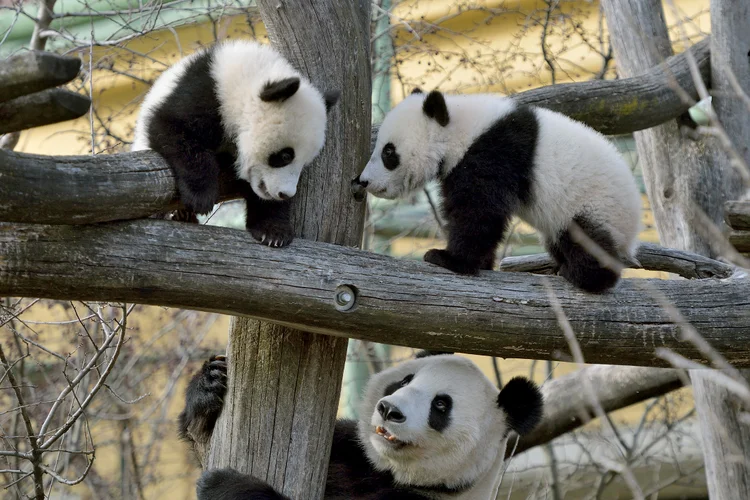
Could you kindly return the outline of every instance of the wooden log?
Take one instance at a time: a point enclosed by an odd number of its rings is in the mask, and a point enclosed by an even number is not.
[[[741,272],[728,279],[676,280],[624,279],[611,294],[593,295],[574,289],[562,278],[519,273],[485,271],[477,277],[463,277],[420,261],[399,260],[342,246],[296,239],[289,248],[273,249],[257,244],[247,232],[217,227],[147,219],[103,225],[57,226],[6,223],[0,225],[0,296],[21,296],[71,300],[125,301],[242,315],[315,332],[392,344],[527,359],[557,359],[569,350],[549,301],[547,282],[562,303],[588,363],[666,366],[653,352],[656,347],[668,347],[693,360],[702,358],[689,342],[681,341],[680,330],[654,294],[672,303],[709,343],[737,366],[750,366],[750,279]],[[337,309],[334,300],[339,286],[347,285],[355,294],[354,306],[344,312]]]
[[[681,96],[677,89],[682,90],[693,99],[697,100],[698,93],[692,78],[685,52],[668,58],[661,64],[655,65],[648,71],[636,76],[614,80],[596,80],[543,87],[522,92],[513,96],[514,100],[524,104],[534,105],[560,112],[583,122],[605,134],[625,134],[655,126],[675,118],[686,112],[690,106]],[[710,39],[706,38],[688,49],[696,60],[705,81],[710,81]]]
[[[725,218],[730,227],[736,230],[750,230],[750,201],[728,201],[725,205]]]
[[[77,58],[64,56],[40,51],[29,51],[0,61],[0,102],[8,101],[19,97],[64,84],[72,80],[78,75],[81,65],[81,60]]]
[[[82,116],[88,112],[91,104],[90,99],[86,96],[63,89],[49,89],[1,103],[0,104],[0,134],[18,131],[74,119]]]
[[[235,319],[228,348],[229,374],[226,408],[217,424],[212,437],[207,468],[229,466],[267,481],[290,498],[315,500],[323,497],[347,347],[347,338],[322,335],[320,331],[309,333],[251,320]],[[369,1],[304,0],[258,0],[258,7],[272,43],[322,90],[342,91],[340,102],[330,114],[325,148],[318,160],[303,175],[298,196],[294,199],[293,214],[297,237],[358,247],[362,239],[366,206],[353,202],[349,185],[369,156],[371,83],[369,48]],[[274,301],[292,302],[279,295],[276,289]],[[301,247],[309,243],[297,239]],[[276,259],[287,256],[276,252]]]
[[[154,213],[179,209],[180,205],[173,174],[164,160],[154,151],[141,151],[132,153],[94,156],[44,156],[0,150],[0,213],[0,221],[58,224],[84,224],[126,219],[145,218]],[[221,180],[221,201],[238,197],[237,181],[227,174]]]
[[[732,230],[729,235],[729,241],[739,252],[746,253],[750,252],[750,230]]]
[[[690,252],[666,248],[650,243],[641,243],[636,256],[643,269],[673,273],[688,279],[719,278],[729,277],[734,271],[733,266]],[[506,257],[500,262],[499,269],[503,271],[514,272],[531,272],[539,274],[551,274],[554,267],[554,260],[546,253],[513,257]]]
[[[665,394],[683,386],[683,381],[678,370],[642,367],[598,365],[584,368],[568,375],[545,382],[541,388],[544,395],[544,415],[540,424],[530,433],[521,437],[515,450],[516,455],[533,447],[548,443],[553,439],[580,427],[596,417],[587,393],[581,389],[587,377],[596,393],[596,399],[606,413]],[[511,434],[506,455],[511,455],[517,435]]]

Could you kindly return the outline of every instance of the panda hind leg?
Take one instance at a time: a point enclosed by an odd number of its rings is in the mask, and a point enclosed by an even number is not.
[[[619,270],[613,269],[611,263],[617,261],[617,253],[614,241],[609,232],[600,225],[582,216],[576,216],[570,228],[562,232],[557,239],[548,246],[548,250],[558,264],[558,273],[579,289],[592,293],[602,293],[614,287],[618,281],[620,276]],[[612,259],[601,259],[602,252],[606,253]],[[600,257],[594,256],[597,252]]]
[[[252,190],[248,184],[243,194],[247,204],[246,213],[246,227],[253,237],[262,244],[272,247],[285,247],[294,240],[294,229],[291,223],[290,212],[290,201],[269,201],[260,199]]]

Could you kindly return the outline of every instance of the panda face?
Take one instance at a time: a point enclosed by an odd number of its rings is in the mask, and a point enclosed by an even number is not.
[[[380,198],[395,199],[422,188],[431,180],[437,178],[441,161],[445,153],[446,145],[441,136],[446,133],[443,126],[423,111],[425,100],[424,94],[411,94],[388,113],[379,130],[374,152],[362,173],[355,180],[369,192]]]
[[[437,355],[409,361],[375,375],[368,384],[360,412],[359,437],[368,457],[377,469],[391,471],[398,482],[414,485],[442,485],[459,488],[470,486],[483,474],[488,471],[504,451],[508,433],[517,421],[528,423],[524,416],[516,418],[499,403],[498,390],[470,359],[453,355]],[[532,383],[532,407],[539,409],[542,402]],[[513,394],[525,399],[529,395],[521,390]]]
[[[238,160],[237,171],[239,177],[248,181],[256,194],[261,198],[267,200],[285,200],[295,195],[299,179],[304,167],[315,159],[324,145],[327,118],[326,107],[322,96],[308,84],[300,84],[300,79],[295,79],[299,88],[291,96],[261,102],[253,113],[252,119],[248,118],[238,137]]]

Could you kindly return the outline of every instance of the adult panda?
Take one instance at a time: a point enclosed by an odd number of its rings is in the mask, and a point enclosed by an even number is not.
[[[302,169],[318,155],[324,144],[328,110],[338,101],[339,92],[321,93],[272,47],[240,40],[216,44],[184,58],[161,74],[144,99],[136,125],[132,151],[153,149],[165,159],[175,174],[181,201],[187,211],[199,214],[209,213],[218,201],[220,169],[228,170],[242,180],[242,193],[247,203],[246,227],[255,238],[270,246],[283,246],[292,241],[293,231],[289,217],[289,199],[295,194]]]
[[[407,361],[373,376],[367,384],[359,415],[360,421],[339,420],[335,427],[324,499],[329,500],[415,500],[438,499],[471,500],[494,498],[499,487],[509,431],[524,434],[532,430],[541,419],[543,402],[540,391],[532,381],[521,377],[513,378],[499,391],[471,360],[456,355],[423,353],[416,359]],[[181,436],[204,450],[223,405],[227,365],[223,357],[214,357],[207,361],[191,381],[186,392],[186,405],[179,417],[179,431]],[[263,481],[230,469],[204,471],[197,486],[199,500],[287,499]]]
[[[444,95],[437,91],[425,95],[417,90],[387,114],[379,130],[374,152],[363,172],[351,183],[356,196],[363,197],[364,189],[377,197],[394,199],[420,188],[433,179],[440,180],[442,191],[442,211],[447,222],[448,236],[447,250],[428,250],[424,260],[459,273],[475,274],[481,269],[493,269],[496,247],[502,239],[512,215],[516,214],[538,230],[545,246],[559,266],[558,272],[576,286],[591,292],[601,292],[614,286],[619,278],[621,264],[638,264],[634,257],[640,225],[641,201],[639,191],[628,166],[611,143],[598,132],[561,114],[545,109],[519,105],[510,98],[491,95]]]

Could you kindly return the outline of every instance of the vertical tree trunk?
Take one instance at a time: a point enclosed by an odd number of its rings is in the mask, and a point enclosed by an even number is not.
[[[722,225],[724,200],[735,198],[741,188],[737,174],[729,164],[726,154],[708,141],[692,141],[681,137],[677,121],[635,133],[639,158],[661,241],[663,245],[711,255],[710,237],[694,217],[694,208],[700,209],[717,225]],[[705,370],[697,370],[690,373],[694,389],[695,404],[701,427],[710,497],[714,500],[750,498],[750,429],[737,419],[738,411],[729,392],[707,379]],[[730,0],[711,0],[712,27],[711,58],[713,86],[719,117],[733,140],[744,148],[741,152],[747,158],[747,140],[750,124],[747,109],[737,101],[718,97],[734,94],[723,71],[729,66],[743,78],[748,90],[748,54],[750,50],[750,20],[747,3]],[[660,0],[606,0],[602,4],[607,18],[619,74],[623,77],[635,76],[672,54]]]
[[[294,500],[322,498],[346,352],[347,339],[307,333],[243,318],[235,318],[231,329],[228,353],[230,363],[228,392],[223,413],[214,432],[207,468],[229,467],[261,477]],[[339,89],[342,93],[340,102],[330,115],[325,147],[320,157],[302,176],[293,211],[297,237],[352,246],[360,245],[364,221],[364,204],[355,204],[350,193],[350,183],[369,156],[370,126],[370,103],[369,12],[363,9],[365,2],[339,2],[332,0],[259,0],[258,5],[272,44],[323,90]],[[332,309],[336,284],[331,283]],[[268,249],[279,252],[279,258],[284,259],[284,250]]]

